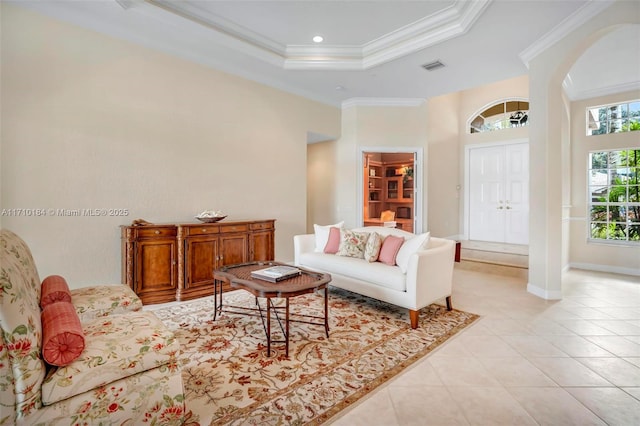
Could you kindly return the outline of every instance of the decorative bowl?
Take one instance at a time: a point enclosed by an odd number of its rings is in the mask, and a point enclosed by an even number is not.
[[[205,217],[195,216],[195,218],[202,222],[207,223],[214,223],[222,220],[228,216],[226,214],[225,216]]]

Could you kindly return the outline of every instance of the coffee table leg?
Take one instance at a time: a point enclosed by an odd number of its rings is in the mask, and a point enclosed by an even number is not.
[[[289,297],[286,298],[285,320],[285,356],[287,356],[288,358],[289,346]]]
[[[325,287],[324,292],[324,323],[325,327],[326,337],[329,338],[329,334],[328,313],[328,291],[329,291],[328,287]]]
[[[215,321],[217,316],[218,310],[218,290],[219,280],[214,280],[214,311],[213,320]],[[220,302],[220,309],[222,307]]]
[[[271,306],[270,299],[268,296],[266,299],[266,307],[267,323],[266,328],[267,328],[266,332],[267,342],[267,356],[270,357],[271,355]]]

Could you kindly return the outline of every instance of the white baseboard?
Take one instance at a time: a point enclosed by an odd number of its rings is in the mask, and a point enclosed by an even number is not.
[[[562,299],[562,291],[548,291],[546,290],[528,283],[527,286],[527,291],[537,296],[546,300],[558,300]]]
[[[577,269],[593,271],[602,272],[615,273],[619,274],[636,276],[640,276],[640,269],[629,268],[623,267],[619,267],[607,265],[594,264],[586,263],[569,263],[568,267]]]

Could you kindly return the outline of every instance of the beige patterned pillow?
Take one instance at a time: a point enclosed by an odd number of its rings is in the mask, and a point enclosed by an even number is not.
[[[370,233],[364,232],[359,232],[343,229],[341,232],[341,239],[339,249],[336,255],[359,258],[364,258],[365,247]]]
[[[377,261],[382,243],[383,239],[381,235],[375,232],[371,232],[368,239],[365,247],[364,258],[366,260],[369,262],[373,262]]]

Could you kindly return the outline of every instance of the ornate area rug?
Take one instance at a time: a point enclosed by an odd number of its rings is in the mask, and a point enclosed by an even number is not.
[[[181,359],[187,407],[193,414],[189,424],[214,425],[288,425],[321,424],[400,372],[477,319],[477,315],[455,310],[449,312],[442,306],[434,304],[421,310],[419,329],[410,330],[407,310],[332,287],[329,300],[330,336],[327,340],[323,326],[291,323],[289,357],[284,356],[284,343],[272,343],[272,357],[266,355],[266,337],[260,317],[225,313],[213,321],[213,298],[209,297],[155,310],[158,317],[176,333],[183,350]],[[308,294],[291,299],[291,312],[322,316],[323,294]],[[243,289],[224,294],[224,304],[253,307],[255,298]],[[281,341],[282,335],[276,321],[272,320],[273,338]]]

